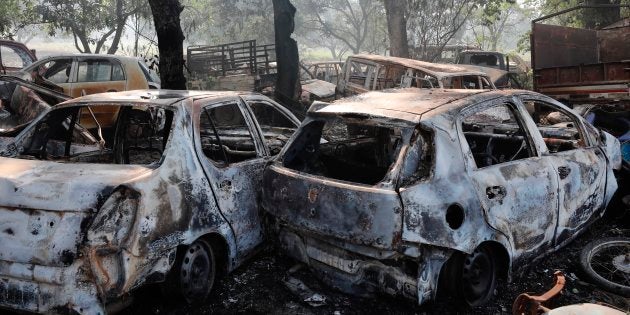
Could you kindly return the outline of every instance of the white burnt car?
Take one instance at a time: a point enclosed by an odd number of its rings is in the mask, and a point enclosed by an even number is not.
[[[311,267],[324,281],[345,292],[366,295],[380,292],[408,297],[421,304],[436,297],[438,290],[459,296],[472,307],[483,304],[491,298],[499,278],[507,277],[535,259],[568,243],[602,214],[618,185],[612,172],[621,165],[619,142],[609,134],[597,130],[565,106],[540,94],[525,91],[405,90],[372,92],[328,104],[318,102],[312,106],[301,126],[277,158],[266,170],[263,177],[263,206],[282,249]]]
[[[276,155],[300,123],[288,110],[262,95],[231,92],[199,92],[146,90],[92,95],[68,101],[44,113],[14,138],[0,142],[0,213],[0,308],[43,313],[70,313],[103,314],[123,296],[146,283],[167,282],[167,287],[190,303],[205,300],[218,274],[231,271],[252,255],[263,239],[258,212],[258,198],[263,169],[271,156]]]

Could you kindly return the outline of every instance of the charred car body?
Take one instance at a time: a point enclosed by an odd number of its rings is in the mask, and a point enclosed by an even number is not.
[[[466,89],[496,89],[487,74],[480,71],[472,70],[456,65],[437,64],[412,59],[375,55],[354,55],[347,58],[342,70],[342,74],[337,83],[337,91],[339,95],[348,96],[376,90],[381,90],[395,88],[408,88],[412,87],[423,88]]]
[[[472,306],[486,302],[493,294],[497,278],[510,275],[531,261],[566,244],[601,215],[617,187],[613,172],[621,163],[618,140],[608,134],[597,130],[562,104],[540,94],[524,91],[479,91],[404,89],[385,92],[370,92],[330,104],[314,103],[301,126],[277,158],[264,172],[262,205],[279,239],[280,246],[292,256],[310,266],[323,280],[343,291],[363,295],[379,292],[409,297],[421,304],[436,297],[438,289],[456,293]]]
[[[167,282],[169,288],[189,302],[203,300],[209,293],[216,274],[231,271],[251,255],[262,240],[257,203],[263,169],[271,155],[278,153],[299,123],[291,113],[262,95],[223,92],[146,91],[91,95],[66,102],[43,114],[0,150],[0,233],[0,307],[44,313],[67,312],[101,314],[134,289],[146,283]]]

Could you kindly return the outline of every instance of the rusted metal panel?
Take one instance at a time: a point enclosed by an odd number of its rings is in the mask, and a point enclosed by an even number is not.
[[[533,40],[532,51],[536,53],[535,64],[532,65],[534,69],[538,69],[554,67],[573,66],[581,64],[591,64],[599,62],[598,58],[597,31],[567,27],[534,23],[532,29],[534,36]]]
[[[626,24],[615,28],[599,30],[597,35],[599,42],[599,62],[612,62],[624,60],[630,60],[630,49],[628,49],[630,41],[630,24]]]
[[[542,20],[589,6],[582,5],[548,16],[537,19],[532,22],[532,67],[534,71],[534,90],[570,103],[594,103],[600,101],[616,102],[620,100],[627,102],[630,98],[630,56],[627,48],[630,42],[630,24],[621,22],[599,30],[584,29],[542,24]]]

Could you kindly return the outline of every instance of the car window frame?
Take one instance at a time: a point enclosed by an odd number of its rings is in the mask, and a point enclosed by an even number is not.
[[[56,56],[54,57],[50,57],[36,61],[27,67],[22,70],[22,71],[30,74],[34,71],[39,71],[39,68],[45,64],[50,62],[62,60],[70,60],[70,64],[71,68],[70,74],[68,78],[68,82],[58,83],[53,82],[55,81],[50,81],[49,79],[42,76],[45,79],[56,84],[57,85],[61,86],[65,84],[75,83],[76,79],[76,60],[74,57],[62,56]]]
[[[127,82],[128,76],[124,64],[119,60],[115,58],[101,57],[82,57],[74,60],[75,67],[74,76],[74,80],[70,81],[73,83],[89,83],[93,84],[93,83],[116,82]],[[79,76],[79,67],[82,62],[96,61],[100,61],[102,60],[109,62],[113,66],[110,70],[110,75],[109,80],[99,81],[79,81],[78,74]],[[116,64],[121,67],[123,78],[122,80],[112,80],[112,75],[114,67]]]
[[[199,106],[198,115],[195,119],[198,128],[195,128],[194,132],[197,139],[198,151],[200,157],[204,158],[217,168],[223,169],[236,166],[254,161],[268,156],[269,154],[267,146],[261,139],[261,132],[258,128],[257,122],[252,121],[249,111],[248,104],[247,106],[240,97],[233,99],[225,99],[209,102]],[[236,104],[247,126],[256,150],[256,157],[243,161],[231,163],[220,163],[206,156],[202,149],[201,136],[201,116],[204,115],[207,108],[227,105],[230,104]]]
[[[27,50],[27,48],[21,45],[17,45],[5,43],[0,43],[0,66],[7,69],[20,69],[28,67],[37,61],[37,59],[34,59],[31,55]],[[9,50],[17,55],[22,62],[22,66],[15,67],[5,64],[5,58],[1,51],[4,46]],[[28,60],[24,59],[25,56],[28,57]],[[20,54],[24,52],[24,55]]]
[[[550,152],[546,144],[544,142],[545,154],[550,155],[565,152],[571,152],[576,150],[593,148],[598,147],[597,135],[591,135],[585,127],[585,122],[582,117],[575,113],[574,113],[568,108],[563,105],[558,103],[552,99],[549,99],[535,95],[522,94],[517,97],[523,107],[525,107],[525,102],[530,101],[537,101],[554,108],[560,112],[573,120],[580,135],[587,142],[584,147],[580,147],[573,149],[554,153]],[[542,140],[542,135],[538,129],[538,127],[531,117],[526,117],[531,120]],[[598,129],[594,127],[596,131]]]
[[[462,108],[457,114],[457,118],[455,122],[459,144],[459,148],[467,170],[471,172],[483,170],[487,169],[491,167],[499,166],[505,163],[516,162],[523,160],[540,158],[542,154],[526,120],[529,117],[524,117],[520,108],[520,104],[510,97],[498,97],[498,98],[487,100],[477,103],[468,105]],[[464,133],[463,128],[463,121],[468,117],[475,113],[500,105],[506,105],[510,110],[519,125],[523,130],[527,139],[528,144],[530,148],[531,156],[527,158],[505,162],[483,167],[478,167]],[[541,132],[536,129],[537,134]]]
[[[291,140],[302,123],[289,111],[289,110],[278,104],[268,100],[257,98],[253,98],[241,97],[241,99],[246,106],[247,111],[252,118],[256,131],[258,134],[259,138],[263,139],[263,144],[265,148],[265,156],[270,157],[274,157],[280,154],[271,155],[271,151],[264,136],[264,133],[260,124],[257,119],[255,114],[251,108],[249,102],[258,103],[263,103],[268,105],[277,110],[288,120],[295,125],[295,129],[289,140],[285,143],[285,147]]]

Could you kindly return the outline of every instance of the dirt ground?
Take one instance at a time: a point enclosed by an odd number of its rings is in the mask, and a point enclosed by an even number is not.
[[[566,276],[567,283],[561,295],[553,299],[548,305],[552,308],[570,304],[589,302],[603,302],[630,313],[630,299],[625,298],[602,290],[587,282],[578,265],[580,250],[590,241],[599,237],[628,235],[630,215],[610,214],[594,224],[587,231],[568,246],[533,264],[510,284],[503,284],[498,287],[494,300],[486,306],[473,309],[463,307],[461,302],[447,297],[440,301],[420,307],[410,301],[391,298],[385,296],[368,299],[349,296],[333,290],[321,283],[305,268],[296,268],[293,260],[276,253],[271,249],[266,249],[248,263],[218,282],[206,304],[194,307],[166,303],[158,288],[147,288],[137,293],[133,304],[121,313],[126,315],[133,314],[309,314],[485,314],[510,314],[513,301],[520,293],[529,292],[541,294],[553,286],[553,272],[560,269]],[[320,294],[314,299],[319,302],[325,299],[321,306],[312,306],[287,288],[285,282],[290,279],[298,279],[311,289],[310,293]]]

